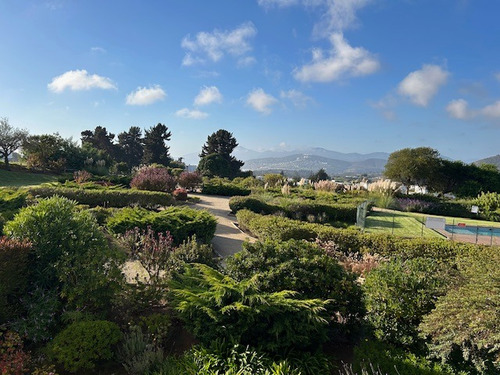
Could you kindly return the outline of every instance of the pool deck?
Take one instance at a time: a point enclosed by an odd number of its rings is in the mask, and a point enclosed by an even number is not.
[[[434,230],[439,233],[448,239],[452,241],[471,243],[475,244],[490,245],[495,245],[500,246],[500,236],[492,236],[478,235],[476,239],[476,235],[470,235],[453,233],[453,234],[447,231],[439,229]]]

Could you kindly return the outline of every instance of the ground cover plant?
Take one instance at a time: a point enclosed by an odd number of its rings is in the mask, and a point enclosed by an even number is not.
[[[0,187],[17,187],[37,185],[49,182],[56,181],[58,177],[57,175],[38,173],[34,173],[23,169],[19,169],[7,170],[0,168]]]

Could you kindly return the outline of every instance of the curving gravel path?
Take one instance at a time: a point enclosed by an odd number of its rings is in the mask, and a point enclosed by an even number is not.
[[[229,204],[229,197],[198,194],[192,194],[200,199],[200,201],[192,206],[194,208],[205,209],[212,213],[217,219],[218,222],[214,238],[213,237],[212,243],[214,250],[220,257],[225,258],[242,250],[242,245],[245,240],[252,242],[256,241],[256,239],[243,232],[235,226],[236,218],[230,211]]]

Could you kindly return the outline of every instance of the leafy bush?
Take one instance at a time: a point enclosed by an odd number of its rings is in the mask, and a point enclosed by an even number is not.
[[[26,203],[27,195],[28,195],[26,191],[6,188],[0,188],[0,212],[9,211],[15,211],[23,207]]]
[[[178,182],[181,187],[192,191],[194,189],[199,186],[202,182],[202,179],[200,175],[196,172],[187,172],[185,171],[180,174],[178,178]]]
[[[323,242],[332,241],[336,246],[338,251],[345,254],[356,253],[378,254],[382,256],[397,256],[404,259],[409,259],[417,257],[430,257],[440,261],[453,260],[458,253],[471,251],[476,248],[484,249],[488,247],[437,239],[421,238],[407,239],[385,234],[366,234],[356,230],[334,228],[330,226],[304,222],[273,216],[263,216],[247,210],[240,210],[236,216],[241,228],[250,232],[261,240],[271,239],[284,241],[290,239],[299,239],[312,240],[317,239]]]
[[[320,343],[325,339],[325,327],[327,323],[325,312],[328,302],[317,299],[298,299],[295,292],[290,291],[270,292],[263,292],[258,289],[255,278],[238,282],[205,265],[186,265],[184,273],[179,275],[170,282],[172,303],[180,317],[191,332],[205,344],[217,339],[225,339],[231,342],[238,342],[244,345],[260,346],[265,350],[277,352],[292,348],[303,348]]]
[[[140,327],[132,327],[129,333],[125,334],[123,340],[122,344],[118,352],[118,357],[119,361],[124,367],[127,373],[133,375],[141,375],[149,373],[157,368],[162,363],[164,358],[162,350],[157,347],[150,341],[150,337],[146,334],[145,335]]]
[[[329,363],[324,361],[318,360],[316,365],[307,367],[307,362],[302,365],[293,363],[287,360],[278,361],[274,361],[267,356],[251,348],[238,345],[230,346],[224,345],[215,348],[195,347],[181,357],[169,357],[163,364],[160,370],[153,372],[153,375],[176,375],[180,374],[189,375],[298,375],[312,375],[329,373],[330,367]]]
[[[374,328],[375,336],[382,341],[403,346],[414,346],[418,344],[418,327],[423,317],[432,310],[438,297],[445,293],[445,284],[450,281],[446,271],[439,267],[433,259],[416,258],[405,261],[394,260],[383,264],[369,273],[363,285],[365,295],[367,314],[367,318]]]
[[[298,298],[318,298],[324,300],[331,300],[327,307],[328,312],[338,322],[354,324],[363,316],[363,307],[360,288],[355,282],[355,278],[352,274],[348,274],[333,258],[327,255],[322,249],[315,245],[304,241],[291,240],[287,242],[270,241],[253,243],[244,243],[244,249],[226,260],[226,272],[233,278],[239,281],[246,279],[255,278],[256,284],[259,290],[267,292],[278,292],[284,290],[292,290],[298,292]]]
[[[250,195],[251,191],[247,188],[241,187],[226,180],[214,178],[214,179],[208,181],[203,183],[202,189],[202,193],[210,195],[231,196],[235,196],[237,195],[242,196],[246,196]]]
[[[137,189],[141,190],[158,191],[171,193],[175,189],[176,183],[175,178],[169,174],[168,170],[165,168],[151,166],[147,166],[139,169],[134,176],[130,184],[131,187]]]
[[[500,194],[495,192],[491,193],[490,192],[486,193],[482,192],[474,202],[480,207],[481,211],[485,217],[489,220],[496,221],[500,221]]]
[[[20,337],[16,332],[3,330],[0,326],[0,374],[4,375],[22,375],[26,373],[30,358],[28,354],[24,350],[22,341]]]
[[[121,257],[118,251],[109,247],[94,218],[87,212],[77,210],[76,203],[60,196],[41,200],[38,204],[23,208],[5,227],[6,234],[13,238],[20,240],[27,240],[32,243],[33,249],[29,258],[31,273],[30,283],[41,287],[46,290],[57,290],[67,303],[76,308],[101,308],[107,306],[110,298],[119,286],[122,277],[120,268],[121,264]]]
[[[377,341],[369,341],[365,340],[354,349],[354,371],[359,371],[359,375],[364,374],[363,369],[365,371],[371,367],[377,370],[377,374],[393,374],[395,370],[397,374],[412,375],[454,375],[453,370],[448,366],[433,362],[423,357],[414,354]]]
[[[353,204],[324,204],[309,200],[285,199],[281,199],[281,203],[268,203],[254,196],[246,197],[238,197],[231,197],[229,204],[233,214],[242,209],[247,209],[256,213],[271,214],[278,212],[283,214],[289,218],[299,220],[319,222],[334,222],[336,221],[350,223],[355,223],[356,219],[357,206]]]
[[[458,264],[464,280],[459,287],[451,290],[444,296],[440,297],[436,303],[436,308],[425,317],[420,327],[423,336],[430,339],[429,348],[433,356],[449,363],[459,370],[463,370],[473,374],[498,374],[500,370],[500,273],[498,266],[500,259],[498,248],[491,248],[486,251],[479,251],[471,252],[460,257]]]
[[[183,188],[178,188],[173,191],[173,196],[176,200],[181,201],[186,201],[188,197],[187,190]]]
[[[26,241],[13,240],[5,237],[0,237],[0,324],[5,322],[15,315],[16,310],[18,307],[18,298],[25,293],[28,282],[28,257],[31,250],[31,244]]]
[[[205,264],[213,268],[217,268],[218,262],[214,255],[211,245],[201,244],[197,241],[196,236],[193,236],[178,246],[173,255],[175,262],[180,265],[186,263],[198,263]]]
[[[126,208],[119,210],[107,220],[107,226],[110,231],[117,234],[122,233],[135,228],[145,229],[149,226],[156,232],[164,232],[169,231],[173,238],[175,244],[179,244],[188,239],[194,235],[202,242],[206,243],[210,242],[214,235],[217,223],[215,218],[208,211],[197,210],[185,207],[169,207],[159,212],[153,212],[138,208]]]
[[[51,197],[55,195],[61,196],[75,201],[81,204],[88,205],[92,207],[98,206],[113,207],[125,207],[135,205],[143,207],[150,207],[167,206],[172,203],[172,198],[169,194],[161,192],[154,192],[125,189],[107,189],[93,190],[57,187],[44,186],[40,187],[29,187],[28,192],[35,197],[42,198]]]
[[[62,365],[64,369],[70,372],[77,372],[81,370],[90,370],[94,369],[97,363],[102,360],[110,360],[113,356],[113,351],[114,347],[120,340],[122,335],[118,326],[114,322],[102,321],[84,321],[72,323],[57,335],[48,347],[49,356],[58,363]]]

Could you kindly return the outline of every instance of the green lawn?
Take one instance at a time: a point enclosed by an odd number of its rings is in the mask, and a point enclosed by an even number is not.
[[[8,171],[0,168],[0,187],[18,187],[23,186],[38,185],[42,183],[56,181],[58,176],[53,175],[33,173],[22,171]]]
[[[365,231],[368,233],[391,233],[398,236],[409,237],[438,237],[442,238],[442,236],[433,230],[425,228],[422,224],[428,216],[437,217],[444,217],[447,224],[453,224],[464,223],[469,226],[500,227],[500,223],[487,221],[432,215],[404,212],[389,210],[372,211],[366,219]]]

